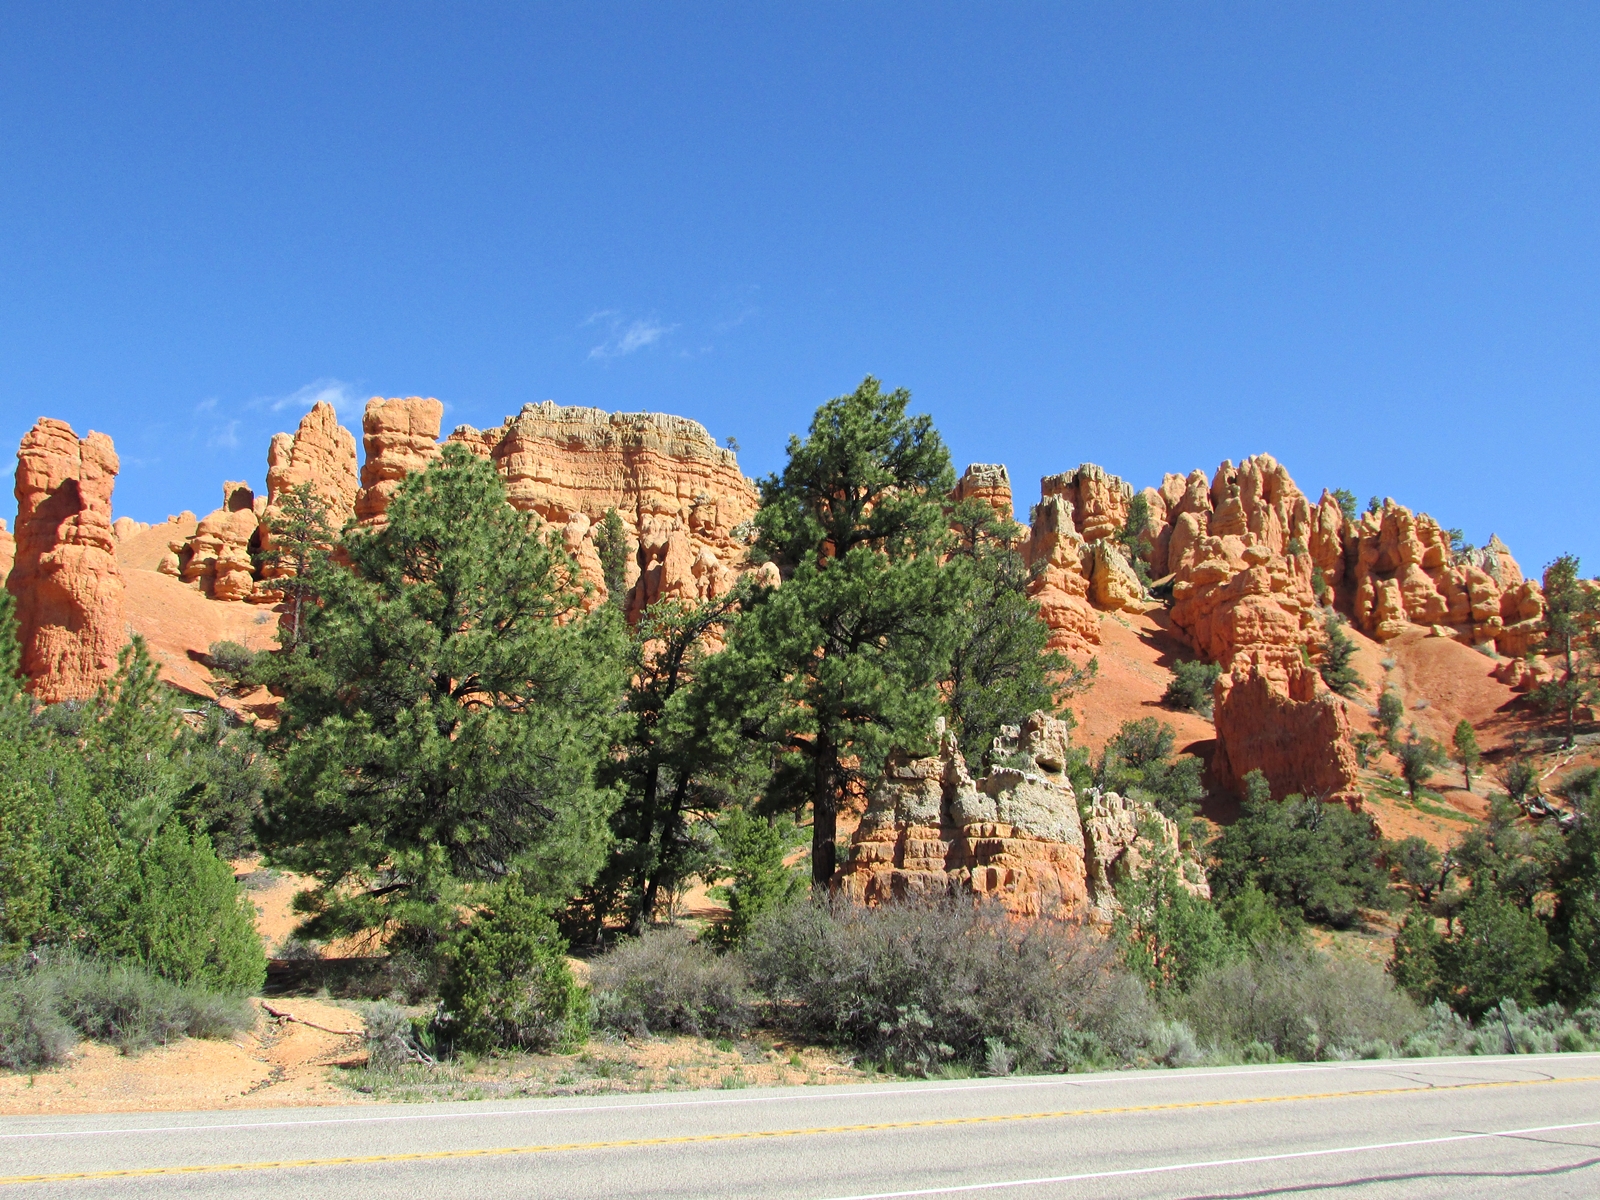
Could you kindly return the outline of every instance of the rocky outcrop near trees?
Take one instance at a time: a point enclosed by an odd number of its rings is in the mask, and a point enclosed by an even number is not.
[[[569,550],[578,560],[597,602],[608,598],[596,537],[607,512],[616,511],[624,530],[623,577],[626,610],[634,620],[648,606],[664,599],[691,601],[725,595],[744,565],[747,544],[742,529],[760,504],[754,485],[740,473],[734,452],[718,446],[701,424],[681,417],[651,413],[610,413],[594,408],[531,403],[493,429],[456,428],[448,438],[493,461],[505,479],[511,504],[562,528]]]
[[[363,417],[363,444],[365,457],[360,473],[360,488],[355,497],[354,515],[364,526],[381,525],[391,496],[408,474],[424,469],[441,454],[438,442],[444,407],[437,399],[420,397],[390,398],[373,397],[367,403]]]
[[[67,422],[42,417],[23,438],[19,450],[15,492],[18,504],[14,562],[6,585],[16,600],[23,669],[31,692],[45,703],[88,698],[112,675],[125,638],[122,580],[115,555],[115,538],[111,525],[111,497],[119,462],[110,437],[93,431],[80,440]]]
[[[875,904],[909,896],[965,894],[994,899],[1017,916],[1106,921],[1116,912],[1115,886],[1155,853],[1179,857],[1177,826],[1151,807],[1115,794],[1090,793],[1086,818],[1068,774],[1069,726],[1038,711],[1020,725],[1004,727],[991,752],[992,766],[975,780],[952,734],[941,731],[939,753],[920,759],[894,758],[872,796],[851,844],[849,859],[834,877],[833,889],[857,903]],[[1208,894],[1197,863],[1185,863],[1183,874],[1191,889]]]

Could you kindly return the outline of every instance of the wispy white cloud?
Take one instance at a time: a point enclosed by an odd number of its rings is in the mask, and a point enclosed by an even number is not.
[[[207,446],[213,448],[237,448],[240,443],[238,435],[239,420],[235,419],[215,425],[212,429],[207,441]]]
[[[327,402],[333,406],[343,421],[358,414],[362,401],[353,385],[334,377],[319,378],[284,396],[268,398],[266,406],[273,412],[288,410],[308,410],[319,402]]]
[[[660,342],[662,338],[679,327],[675,324],[665,324],[653,318],[641,318],[626,322],[613,310],[604,310],[594,314],[584,322],[585,326],[605,323],[609,328],[608,337],[590,349],[588,358],[603,360],[627,356]]]
[[[211,412],[216,409],[218,402],[217,397],[213,396],[202,400],[195,405],[194,412],[197,414]]]

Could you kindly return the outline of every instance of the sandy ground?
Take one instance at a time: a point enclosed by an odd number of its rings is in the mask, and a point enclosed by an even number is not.
[[[212,600],[174,578],[156,571],[123,567],[125,613],[129,627],[144,637],[166,681],[185,692],[208,699],[217,698],[211,673],[201,661],[214,642],[235,641],[257,651],[276,647],[277,614],[272,607],[242,602],[226,603]],[[270,698],[263,692],[257,696],[244,698],[245,707],[270,706]]]
[[[80,1044],[72,1063],[33,1075],[0,1073],[0,1116],[90,1112],[161,1111],[353,1103],[363,1097],[328,1080],[329,1065],[361,1065],[365,1058],[359,1031],[364,1027],[357,1013],[315,999],[272,1000],[271,1007],[333,1030],[357,1031],[353,1036],[328,1033],[297,1021],[277,1020],[262,1010],[256,1028],[229,1041],[187,1040],[126,1057],[113,1048],[91,1043]]]
[[[1165,609],[1155,608],[1145,614],[1102,613],[1098,624],[1102,643],[1092,654],[1099,662],[1097,678],[1088,691],[1068,702],[1079,726],[1073,732],[1074,744],[1088,747],[1096,757],[1125,721],[1152,716],[1174,728],[1177,748],[1210,761],[1216,733],[1210,720],[1189,712],[1174,711],[1161,703],[1171,676],[1174,663],[1195,657],[1172,631]]]

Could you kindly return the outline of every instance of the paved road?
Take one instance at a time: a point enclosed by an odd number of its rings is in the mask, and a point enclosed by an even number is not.
[[[778,1197],[811,1200],[885,1200],[889,1197],[1259,1197],[1303,1194],[1372,1197],[1600,1197],[1600,1054],[1292,1065],[863,1086],[688,1093],[503,1103],[11,1119],[0,1121],[0,1200],[6,1197],[166,1197],[445,1198]]]

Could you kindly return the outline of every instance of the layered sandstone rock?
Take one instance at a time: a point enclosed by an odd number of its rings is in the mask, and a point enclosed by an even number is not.
[[[835,890],[857,903],[875,904],[909,896],[963,894],[994,898],[1018,916],[1105,920],[1115,909],[1115,885],[1151,853],[1143,831],[1163,830],[1176,854],[1178,830],[1152,810],[1113,794],[1095,798],[1089,836],[1085,832],[1076,794],[1066,774],[1069,742],[1066,724],[1037,711],[1021,725],[1004,729],[993,750],[998,764],[975,782],[951,734],[942,733],[939,754],[921,759],[895,758],[874,793],[852,843],[850,857],[834,879]]]
[[[1351,802],[1359,800],[1357,763],[1351,743],[1348,716],[1343,702],[1320,686],[1316,670],[1297,664],[1286,669],[1277,660],[1259,658],[1238,664],[1216,682],[1213,708],[1218,744],[1210,769],[1221,785],[1235,791],[1242,790],[1244,775],[1260,769],[1269,781],[1274,799],[1297,793],[1327,800]]]
[[[655,413],[609,413],[595,408],[560,406],[548,401],[527,406],[495,429],[456,428],[449,439],[492,461],[505,479],[511,504],[560,527],[598,601],[606,596],[593,536],[608,509],[615,509],[625,530],[625,610],[635,619],[645,607],[662,600],[694,601],[722,595],[733,586],[747,554],[745,527],[760,503],[754,485],[740,473],[734,453],[718,446],[702,425],[683,418]]]
[[[970,464],[949,496],[952,502],[959,503],[969,500],[979,501],[989,506],[1002,521],[1014,521],[1013,495],[1007,468],[1002,464]]]
[[[4,520],[0,518],[0,585],[8,578],[15,560],[15,538],[9,531]]]
[[[223,505],[200,521],[180,558],[179,574],[184,582],[216,600],[237,601],[250,597],[256,587],[251,553],[260,523],[256,498],[247,483],[230,481],[223,484]]]
[[[1091,789],[1089,812],[1085,827],[1091,895],[1095,898],[1094,920],[1104,922],[1112,920],[1118,910],[1116,893],[1119,886],[1145,869],[1149,864],[1165,860],[1176,866],[1181,884],[1193,895],[1210,899],[1210,887],[1197,856],[1183,852],[1177,824],[1154,808],[1118,794]]]
[[[123,586],[115,555],[116,540],[111,525],[111,495],[119,465],[110,437],[94,432],[80,440],[67,423],[42,417],[23,439],[19,449],[15,494],[19,504],[14,563],[6,584],[16,599],[23,669],[29,678],[29,690],[46,703],[89,698],[115,670],[117,655],[125,641]]]
[[[424,469],[441,454],[438,442],[444,407],[437,399],[420,397],[392,398],[372,397],[367,403],[363,417],[363,442],[365,457],[360,473],[360,488],[355,497],[354,512],[356,519],[368,526],[381,525],[391,497],[408,474]]]
[[[1388,640],[1416,627],[1446,627],[1455,639],[1515,657],[1526,653],[1538,639],[1544,611],[1543,595],[1537,585],[1525,579],[1507,547],[1495,536],[1486,547],[1453,553],[1449,535],[1428,514],[1416,514],[1388,499],[1379,511],[1365,513],[1345,530],[1347,574],[1352,589],[1351,604],[1356,626],[1379,640]]]
[[[1113,538],[1126,526],[1133,492],[1130,485],[1093,464],[1084,464],[1075,470],[1041,479],[1041,501],[1031,510],[1029,535],[1022,548],[1031,573],[1029,592],[1039,605],[1041,617],[1051,630],[1050,648],[1070,653],[1085,653],[1100,643],[1098,612],[1143,608],[1146,590]]]

